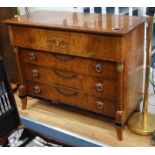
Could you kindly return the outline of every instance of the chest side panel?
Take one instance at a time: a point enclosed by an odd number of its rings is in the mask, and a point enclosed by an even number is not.
[[[129,115],[134,109],[136,109],[142,99],[143,95],[143,85],[144,65],[144,24],[142,24],[139,26],[133,31],[123,38],[123,49],[124,69],[124,103],[125,115]]]

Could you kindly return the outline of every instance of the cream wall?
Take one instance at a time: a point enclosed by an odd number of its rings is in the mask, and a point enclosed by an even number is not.
[[[55,11],[53,10],[60,11],[71,11],[82,12],[84,7],[76,7],[78,8],[70,7],[29,7],[30,12],[31,11],[44,10],[51,10]],[[138,14],[141,16],[145,15],[145,9],[147,8],[143,7],[138,7]],[[20,12],[22,15],[25,14],[24,8],[22,7],[18,9],[20,10]],[[107,9],[105,8],[107,7],[102,7],[103,10]],[[91,10],[93,10],[93,7],[91,7]]]
[[[29,11],[34,12],[32,11],[44,10],[59,11],[69,11],[74,12],[72,11],[81,12],[83,11],[83,7],[79,7],[75,8],[71,7],[29,7],[29,9],[28,7]],[[25,8],[21,7],[20,9],[19,7],[20,13],[21,15],[25,14]]]

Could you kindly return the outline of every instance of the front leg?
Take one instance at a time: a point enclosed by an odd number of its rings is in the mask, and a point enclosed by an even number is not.
[[[116,119],[115,123],[117,136],[118,140],[120,140],[120,142],[123,138],[123,130],[124,126],[123,119],[123,111],[117,111],[116,115]]]
[[[117,136],[117,139],[121,141],[122,139],[123,141],[123,125],[121,124],[116,124],[115,122]]]
[[[18,89],[19,93],[19,98],[21,99],[22,105],[22,110],[26,109],[27,103],[27,98],[25,86],[22,85],[18,87],[20,88]]]

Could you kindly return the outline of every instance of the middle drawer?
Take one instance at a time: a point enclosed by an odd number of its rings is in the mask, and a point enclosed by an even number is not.
[[[25,63],[22,63],[22,68],[25,80],[43,82],[41,83],[49,84],[51,83],[69,87],[72,88],[77,89],[86,93],[92,95],[99,97],[102,97],[110,99],[116,99],[116,92],[117,86],[115,81],[98,77],[90,76],[84,74],[80,74],[72,72],[65,71],[51,68],[49,67],[42,67],[37,65],[33,65]]]
[[[79,57],[68,55],[52,53],[48,53],[48,52],[32,50],[20,48],[19,53],[20,61],[26,63],[42,66],[55,68],[72,72],[80,73],[84,74],[89,75],[111,79],[117,79],[117,76],[116,63],[92,59]]]

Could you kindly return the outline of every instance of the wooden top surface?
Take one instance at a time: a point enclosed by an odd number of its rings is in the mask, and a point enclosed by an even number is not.
[[[140,24],[141,24],[147,19],[144,17],[131,16],[113,15],[106,15],[94,13],[87,13],[67,12],[46,11],[38,11],[36,12],[31,13],[28,15],[21,16],[18,18],[13,18],[5,21],[5,23],[9,24],[18,25],[28,26],[45,28],[58,29],[74,31],[89,32],[95,33],[99,33],[111,35],[122,35],[126,34]]]

